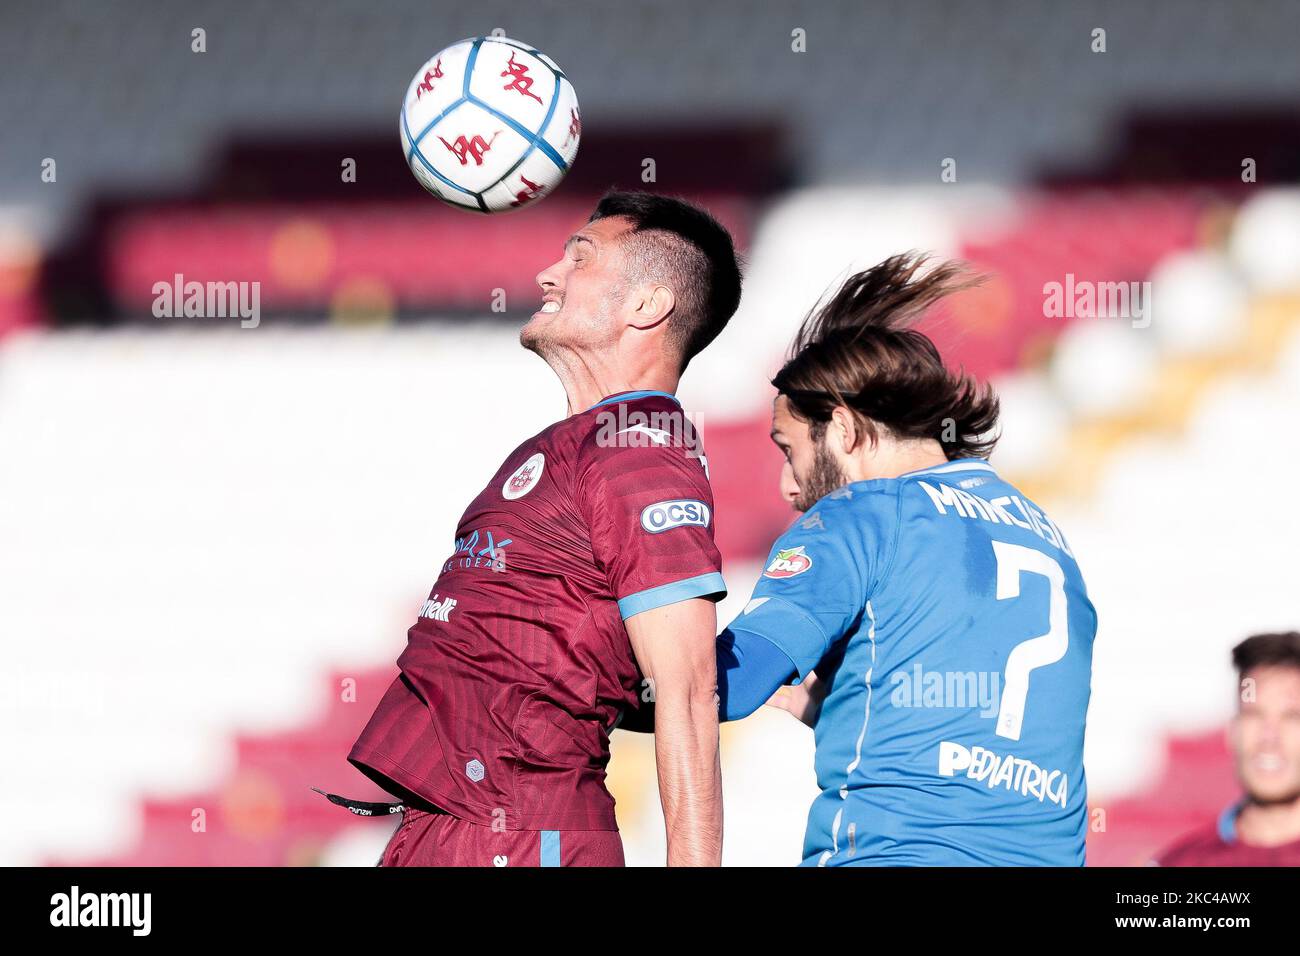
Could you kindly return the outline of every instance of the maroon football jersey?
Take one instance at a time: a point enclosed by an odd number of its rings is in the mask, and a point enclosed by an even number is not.
[[[1257,867],[1300,866],[1300,839],[1275,846],[1256,846],[1243,843],[1238,837],[1236,820],[1242,804],[1234,804],[1223,811],[1216,823],[1209,824],[1185,836],[1158,854],[1152,862],[1156,865],[1170,867],[1213,866],[1217,867],[1232,866]]]
[[[633,614],[691,598],[726,594],[713,535],[713,504],[706,463],[690,430],[669,430],[684,414],[673,395],[644,391],[619,394],[550,427],[516,449],[466,511],[457,528],[455,543],[398,659],[400,672],[349,754],[349,760],[383,784],[390,781],[454,815],[473,822],[525,830],[617,830],[612,799],[604,785],[610,734],[623,708],[636,702],[642,681],[623,622]]]

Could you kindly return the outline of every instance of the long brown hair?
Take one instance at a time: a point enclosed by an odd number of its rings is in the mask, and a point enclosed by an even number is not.
[[[790,357],[771,383],[788,398],[794,415],[811,423],[814,438],[820,438],[837,405],[853,410],[874,442],[881,427],[899,439],[933,438],[939,441],[949,459],[989,456],[998,438],[991,434],[999,416],[999,401],[990,386],[981,386],[965,373],[948,371],[931,339],[911,326],[928,307],[950,294],[977,285],[982,277],[970,275],[960,263],[942,263],[922,275],[917,274],[929,257],[913,252],[892,256],[874,267],[851,276],[830,298],[818,304],[805,318],[793,342]]]

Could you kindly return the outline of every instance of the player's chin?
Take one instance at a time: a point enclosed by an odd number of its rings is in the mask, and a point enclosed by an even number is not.
[[[537,313],[520,330],[519,339],[521,346],[531,351],[537,352],[541,350],[545,337],[544,333],[545,317],[542,313]]]
[[[524,348],[544,356],[548,351],[565,344],[567,340],[567,334],[556,313],[546,313],[538,311],[520,330],[520,343]]]
[[[1243,786],[1254,802],[1265,804],[1293,803],[1300,798],[1300,783],[1289,776],[1277,774],[1266,774],[1255,771],[1246,775]]]

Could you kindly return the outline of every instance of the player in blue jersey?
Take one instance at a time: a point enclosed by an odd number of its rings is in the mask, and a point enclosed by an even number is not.
[[[992,391],[946,369],[931,341],[910,326],[925,307],[971,283],[953,263],[922,273],[923,256],[897,256],[851,278],[804,321],[788,361],[776,377],[772,437],[786,456],[780,491],[803,515],[776,543],[745,611],[719,637],[719,696],[724,718],[739,719],[770,699],[814,727],[819,795],[809,814],[803,865],[1082,865],[1085,857],[1086,789],[1082,759],[1096,616],[1074,556],[1054,521],[987,464],[999,404]]]

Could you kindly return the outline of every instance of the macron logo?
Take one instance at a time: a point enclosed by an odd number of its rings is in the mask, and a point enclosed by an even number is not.
[[[134,936],[148,936],[151,928],[151,893],[81,893],[78,886],[73,885],[69,893],[57,893],[51,897],[50,925],[57,927],[131,927]]]

